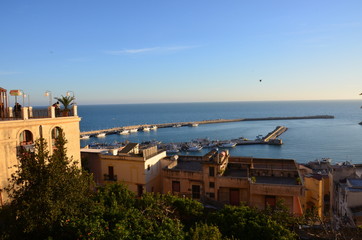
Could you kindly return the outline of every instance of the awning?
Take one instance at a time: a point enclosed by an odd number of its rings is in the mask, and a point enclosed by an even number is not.
[[[21,90],[10,90],[10,95],[13,96],[21,96],[22,94]]]

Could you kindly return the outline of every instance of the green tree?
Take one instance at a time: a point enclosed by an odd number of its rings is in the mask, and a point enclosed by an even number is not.
[[[188,239],[193,240],[220,240],[222,239],[222,235],[219,230],[217,226],[205,224],[206,223],[200,223],[198,224],[197,224],[193,227],[190,230]]]
[[[93,194],[90,187],[92,182],[90,175],[79,169],[78,165],[66,156],[65,140],[64,133],[61,131],[56,141],[54,153],[51,157],[47,149],[47,143],[42,137],[35,142],[35,152],[31,153],[26,151],[22,152],[19,162],[18,170],[12,175],[9,185],[6,190],[12,201],[1,210],[0,217],[3,238],[18,239],[45,239],[49,237],[56,239],[62,239],[70,237],[73,233],[62,231],[63,222],[73,218],[84,218],[93,207],[93,203],[91,199]]]
[[[279,240],[295,239],[296,235],[257,209],[246,206],[231,206],[227,205],[222,209],[214,213],[210,220],[211,224],[218,226],[220,231],[224,237],[235,239],[267,239],[274,240],[281,239]]]

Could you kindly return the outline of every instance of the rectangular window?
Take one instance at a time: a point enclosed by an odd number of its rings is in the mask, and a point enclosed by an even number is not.
[[[209,176],[214,176],[215,175],[215,171],[214,167],[209,167]]]
[[[272,208],[273,209],[275,208],[276,204],[276,197],[274,196],[265,196],[265,208],[269,207],[268,206]]]
[[[178,181],[172,181],[172,193],[179,192],[180,192],[180,182]]]
[[[209,186],[210,188],[214,188],[215,187],[215,183],[213,182],[209,182]]]
[[[111,181],[114,177],[114,170],[113,166],[108,166],[108,172],[109,178]]]
[[[143,193],[143,185],[142,184],[138,184],[137,187],[138,197],[141,197]]]
[[[195,199],[200,199],[200,186],[198,185],[192,185],[192,198]]]
[[[210,191],[209,196],[210,198],[214,199],[215,197],[215,193],[211,193]]]

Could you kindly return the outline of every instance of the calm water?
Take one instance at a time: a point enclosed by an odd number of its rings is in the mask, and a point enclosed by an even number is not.
[[[128,135],[110,135],[105,138],[92,138],[88,140],[81,140],[81,146],[95,142],[104,142],[109,143],[128,140],[132,142],[141,142],[155,139],[164,142],[183,142],[198,138],[208,138],[212,140],[226,140],[241,137],[253,139],[260,134],[265,135],[279,125],[287,126],[289,130],[280,136],[284,144],[280,146],[264,145],[256,145],[238,146],[230,150],[231,154],[237,156],[245,156],[283,158],[291,158],[301,162],[305,162],[329,156],[334,162],[349,161],[356,163],[362,163],[362,126],[358,124],[362,119],[361,101],[290,101],[288,102],[239,102],[217,103],[188,103],[166,104],[139,104],[79,106],[79,114],[82,118],[81,125],[81,131],[85,131],[140,124],[149,124],[207,120],[261,117],[277,117],[323,115],[334,115],[335,119],[282,120],[276,121],[260,121],[227,123],[202,125],[195,127],[167,128],[149,132],[140,132]],[[206,149],[198,154],[207,153]]]

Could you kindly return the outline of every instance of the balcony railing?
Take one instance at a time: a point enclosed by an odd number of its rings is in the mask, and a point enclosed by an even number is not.
[[[117,181],[117,175],[114,175],[104,174],[104,181]]]
[[[1,111],[0,117],[0,121],[24,120],[28,119],[49,118],[66,117],[73,116],[77,116],[77,106],[75,105],[70,109],[66,111],[62,109],[58,110],[54,108],[56,107],[41,108],[23,107],[20,112],[16,112],[10,107]]]
[[[35,148],[33,143],[28,143],[30,144],[21,145],[16,147],[17,155],[19,157],[23,154],[29,154],[34,153]]]

